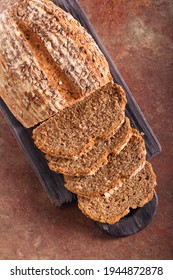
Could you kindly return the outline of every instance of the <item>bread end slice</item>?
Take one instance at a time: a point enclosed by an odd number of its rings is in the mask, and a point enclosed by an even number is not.
[[[93,197],[89,198],[80,196],[78,194],[78,205],[82,212],[88,217],[96,221],[103,223],[113,224],[129,213],[130,209],[133,208],[141,207],[151,200],[154,193],[154,189],[156,185],[156,177],[151,165],[149,162],[146,162],[145,166],[137,175],[132,178],[123,181],[122,185],[112,189],[107,192],[103,195],[99,197]]]

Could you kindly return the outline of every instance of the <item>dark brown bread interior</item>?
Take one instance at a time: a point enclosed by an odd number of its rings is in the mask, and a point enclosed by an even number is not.
[[[33,130],[33,138],[35,143],[38,148],[47,153],[65,157],[71,157],[85,151],[95,144],[97,138],[104,139],[115,133],[124,121],[125,114],[124,114],[126,102],[125,93],[119,85],[110,83],[109,84],[100,89],[84,99],[61,111],[43,123]]]
[[[120,185],[123,178],[128,178],[141,169],[145,162],[146,156],[146,151],[144,141],[139,133],[135,130],[133,130],[133,133],[129,141],[122,151],[118,154],[112,152],[108,157],[108,163],[102,167],[95,173],[93,175],[83,176],[71,176],[65,175],[64,177],[65,183],[65,187],[69,190],[77,194],[84,196],[98,196],[104,193],[115,186]]]
[[[116,187],[110,190],[106,193],[99,197],[93,197],[89,198],[78,196],[78,205],[81,210],[85,215],[94,220],[103,223],[107,223],[112,224],[119,221],[124,216],[130,212],[130,208],[134,208],[141,207],[146,203],[152,199],[154,191],[154,187],[156,186],[156,177],[153,171],[152,167],[150,163],[146,162],[145,167],[136,175],[129,179],[122,181],[122,185]]]
[[[107,163],[107,157],[111,152],[118,153],[122,150],[129,140],[132,134],[132,129],[130,125],[130,121],[127,117],[125,121],[116,133],[111,137],[104,140],[99,140],[85,153],[81,155],[77,156],[73,158],[65,158],[59,157],[52,155],[46,154],[46,158],[48,161],[49,168],[54,171],[68,175],[91,175],[95,173],[99,168]]]

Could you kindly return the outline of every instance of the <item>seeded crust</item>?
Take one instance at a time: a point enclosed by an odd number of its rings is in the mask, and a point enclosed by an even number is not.
[[[99,197],[93,197],[89,198],[78,196],[78,206],[83,213],[88,217],[96,221],[103,223],[113,224],[129,213],[131,207],[134,209],[138,207],[141,207],[151,200],[153,197],[154,192],[154,188],[156,185],[156,177],[150,163],[146,162],[145,166],[137,175],[132,178],[126,180],[122,180],[122,185],[118,187],[113,188],[103,195]]]
[[[111,137],[107,139],[97,141],[94,146],[85,153],[74,158],[69,159],[65,158],[58,157],[51,155],[47,154],[45,158],[49,161],[48,164],[50,169],[56,172],[59,172],[68,175],[72,175],[76,176],[81,175],[93,175],[99,168],[107,163],[107,159],[108,155],[112,152],[119,153],[128,142],[132,134],[132,129],[130,126],[130,122],[127,117],[125,121],[116,133]]]
[[[1,78],[0,83],[0,95],[16,118],[26,127],[30,127],[49,118],[60,110],[83,98],[112,80],[107,61],[93,39],[81,25],[69,14],[65,12],[50,1],[38,0],[21,0],[0,15],[0,74]]]
[[[33,138],[36,146],[44,152],[47,153],[69,158],[79,154],[82,152],[86,152],[89,147],[93,146],[97,139],[104,139],[114,134],[124,121],[125,116],[124,112],[125,110],[126,100],[125,93],[119,85],[110,83],[84,99],[63,110],[43,123],[33,130]]]
[[[145,163],[146,157],[146,151],[144,141],[139,133],[133,128],[133,133],[129,141],[122,151],[118,154],[112,152],[108,157],[108,163],[99,169],[95,174],[87,176],[72,176],[64,175],[65,185],[66,188],[71,191],[82,196],[90,197],[93,196],[99,196],[106,192],[110,189],[119,185],[122,183],[122,179],[131,177],[135,175],[136,173],[140,171]]]

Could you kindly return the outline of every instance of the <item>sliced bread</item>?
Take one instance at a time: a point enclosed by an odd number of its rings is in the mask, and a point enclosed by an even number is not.
[[[125,117],[124,111],[126,103],[125,93],[119,85],[110,83],[82,100],[63,110],[58,112],[57,114],[46,121],[33,130],[33,138],[37,147],[46,153],[53,154],[64,157],[71,157],[85,151],[94,145],[95,141],[99,138],[104,139],[110,135],[112,135],[116,132],[123,122]]]
[[[118,153],[122,150],[129,140],[132,134],[132,129],[130,125],[130,121],[127,117],[125,121],[116,133],[111,137],[107,139],[103,140],[98,140],[92,148],[85,153],[74,158],[69,159],[47,154],[46,157],[50,169],[56,172],[59,172],[68,175],[91,175],[95,173],[100,167],[107,163],[107,157],[111,152]]]
[[[131,207],[134,209],[138,207],[141,207],[152,199],[154,192],[154,188],[156,185],[156,177],[153,171],[152,167],[150,163],[146,162],[144,168],[136,175],[131,178],[126,180],[122,180],[122,184],[116,187],[111,189],[99,197],[93,197],[89,198],[78,196],[78,205],[81,210],[85,215],[94,220],[99,222],[104,223],[112,224],[119,221],[123,217],[129,213]]]
[[[99,169],[95,174],[87,176],[70,176],[66,175],[64,176],[65,182],[65,187],[69,190],[77,194],[84,196],[98,196],[105,193],[110,189],[121,184],[123,178],[127,178],[134,175],[136,173],[142,168],[145,162],[146,154],[145,146],[144,141],[141,136],[137,131],[133,129],[133,133],[129,141],[122,151],[118,154],[112,152],[108,157],[108,163]]]

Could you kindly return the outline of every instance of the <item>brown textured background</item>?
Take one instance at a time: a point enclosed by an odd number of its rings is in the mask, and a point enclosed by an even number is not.
[[[79,0],[81,4],[121,73],[162,145],[163,152],[152,161],[158,180],[157,190],[159,201],[159,208],[153,221],[147,228],[135,235],[127,238],[115,239],[105,235],[88,219],[80,212],[75,204],[69,206],[61,210],[57,209],[52,205],[2,116],[0,115],[0,236],[0,259],[173,259],[173,139],[173,5],[173,1],[157,0],[147,0],[143,1],[135,0],[108,0],[104,1],[96,0]],[[0,9],[4,8],[7,2],[14,2],[14,0],[0,0]]]

